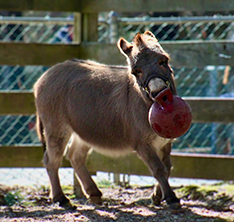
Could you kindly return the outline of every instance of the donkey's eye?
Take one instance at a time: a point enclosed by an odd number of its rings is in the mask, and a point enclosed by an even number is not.
[[[160,60],[159,63],[160,66],[167,66],[168,62],[167,60]]]
[[[142,70],[140,69],[135,69],[135,71],[134,69],[132,73],[137,77],[141,76],[142,74]]]

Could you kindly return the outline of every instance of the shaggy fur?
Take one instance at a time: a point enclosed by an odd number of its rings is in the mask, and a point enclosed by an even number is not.
[[[176,92],[172,70],[168,64],[169,56],[162,48],[152,33],[148,31],[143,34],[137,34],[131,44],[121,37],[118,43],[119,50],[127,59],[129,67],[119,66],[110,66],[90,61],[76,60],[71,60],[55,65],[42,75],[35,85],[34,90],[37,113],[38,132],[42,141],[46,146],[44,157],[44,163],[50,178],[53,200],[59,202],[62,206],[71,204],[62,191],[58,176],[58,169],[66,146],[71,136],[73,140],[68,148],[68,157],[87,195],[96,203],[101,203],[101,193],[92,179],[85,166],[85,159],[90,147],[105,155],[117,156],[124,155],[135,150],[139,156],[147,165],[159,184],[153,197],[154,203],[159,204],[164,198],[171,207],[179,207],[179,201],[170,187],[167,180],[169,176],[171,165],[170,161],[171,141],[160,137],[152,130],[148,121],[148,112],[157,93],[169,86],[175,95]]]

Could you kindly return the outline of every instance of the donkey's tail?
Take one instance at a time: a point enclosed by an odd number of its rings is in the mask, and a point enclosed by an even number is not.
[[[43,146],[44,150],[45,153],[46,147],[46,143],[44,133],[44,128],[41,120],[38,114],[37,113],[36,127],[38,136]]]

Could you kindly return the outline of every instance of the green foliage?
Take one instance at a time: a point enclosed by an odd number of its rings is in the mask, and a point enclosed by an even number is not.
[[[113,189],[114,185],[114,184],[109,181],[110,180],[104,179],[99,180],[101,179],[97,180],[97,183],[98,187],[103,188],[107,188],[112,187]]]
[[[42,185],[38,186],[34,186],[37,188],[35,189],[42,190],[42,192],[49,192],[50,188],[50,187],[45,185]]]
[[[73,186],[71,185],[62,185],[62,189],[64,193],[68,193],[73,192]]]
[[[74,192],[73,189],[74,189],[72,185],[69,186],[69,185],[65,186],[62,186],[62,189],[65,195],[66,194],[70,199],[73,199],[77,196],[72,192]]]
[[[222,200],[226,199],[228,200],[233,197],[234,193],[234,186],[233,184],[221,183],[220,184],[216,184],[197,186],[195,185],[183,186],[175,190],[179,198],[186,198],[195,200],[207,198],[210,196],[212,196],[217,200],[222,199]]]
[[[18,204],[22,202],[24,198],[23,197],[21,194],[22,193],[18,190],[13,190],[15,191],[9,191],[9,192],[5,194],[5,199],[6,205],[11,206],[17,203],[18,203]]]

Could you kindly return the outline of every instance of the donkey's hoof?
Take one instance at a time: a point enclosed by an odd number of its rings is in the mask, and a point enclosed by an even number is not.
[[[171,203],[169,206],[170,209],[177,210],[181,209],[181,204],[179,203]]]
[[[71,203],[70,200],[71,199],[69,199],[65,196],[61,196],[63,197],[58,200],[59,199],[55,198],[53,200],[54,203],[59,202],[59,206],[67,209],[74,210],[76,209],[76,206]]]
[[[181,209],[180,199],[179,201],[179,199],[175,197],[176,198],[171,199],[171,198],[166,199],[167,204],[168,204],[170,209],[177,210]]]
[[[152,204],[156,206],[160,206],[161,202],[161,197],[156,195],[152,195],[151,200],[152,200]]]
[[[68,210],[76,210],[77,208],[77,206],[73,204],[69,201],[70,202],[66,202],[68,203],[61,205],[60,203],[60,206]]]
[[[90,201],[95,204],[102,205],[102,198],[99,196],[90,196]]]

